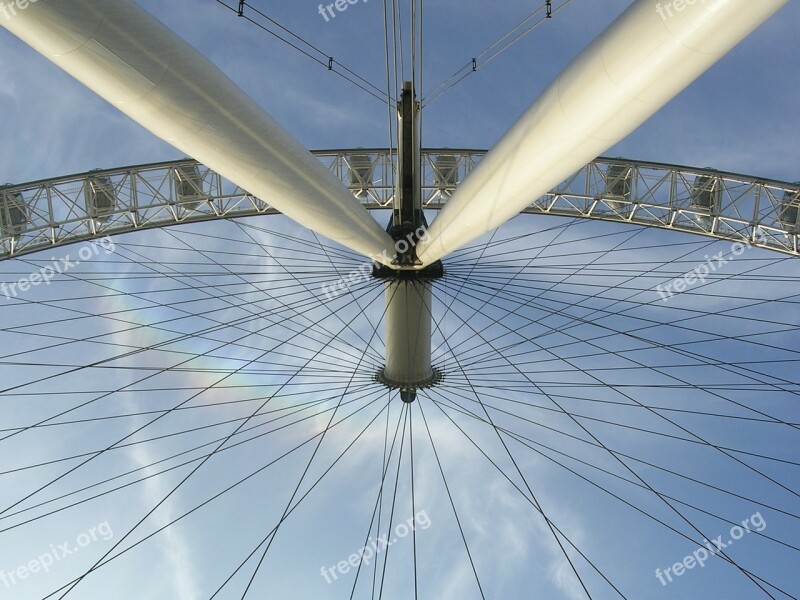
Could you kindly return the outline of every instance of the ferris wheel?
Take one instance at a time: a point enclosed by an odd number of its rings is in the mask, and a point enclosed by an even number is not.
[[[134,598],[145,573],[159,574],[153,597],[218,598],[794,598],[800,596],[795,570],[800,545],[797,345],[800,184],[697,167],[600,156],[672,99],[789,1],[635,2],[578,56],[491,150],[422,147],[421,109],[479,67],[478,59],[420,100],[422,5],[411,0],[410,78],[391,63],[390,29],[400,2],[385,2],[387,89],[365,88],[386,98],[392,147],[308,151],[208,60],[132,0],[42,0],[13,10],[4,27],[138,123],[191,158],[81,173],[0,188],[3,317],[0,535],[12,541],[0,570],[0,598]],[[570,0],[543,3],[523,30],[556,15]],[[73,523],[91,524],[63,546],[47,533]],[[246,1],[228,7],[242,17],[266,14]],[[351,83],[368,84],[350,69],[339,70]]]

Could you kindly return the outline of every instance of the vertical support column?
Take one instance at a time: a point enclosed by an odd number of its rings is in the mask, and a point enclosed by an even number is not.
[[[419,105],[411,82],[405,82],[398,108],[399,133],[398,138],[398,176],[390,234],[395,241],[406,240],[405,245],[396,244],[398,251],[394,269],[383,269],[386,308],[385,317],[386,348],[385,367],[377,378],[388,386],[400,389],[402,401],[411,402],[416,398],[416,388],[432,385],[437,380],[438,374],[431,364],[432,294],[430,279],[414,270],[414,266],[419,264],[416,255],[417,233],[426,225],[422,208],[419,124]]]
[[[419,105],[411,82],[405,82],[401,99],[398,105],[398,169],[397,186],[394,203],[393,219],[390,233],[395,240],[405,238],[424,224],[421,195],[421,154],[419,132]],[[398,253],[398,261],[401,266],[411,266],[418,263],[415,250],[417,239],[406,252]]]
[[[386,365],[384,371],[384,376],[387,382],[394,384],[403,391],[430,384],[435,378],[431,361],[432,295],[430,281],[393,280],[385,282],[386,315]]]

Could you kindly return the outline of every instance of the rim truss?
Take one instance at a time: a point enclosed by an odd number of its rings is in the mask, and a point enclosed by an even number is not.
[[[0,188],[0,260],[108,235],[191,222],[277,213],[267,199],[258,199],[195,160],[182,160],[96,171]],[[790,255],[799,255],[800,183],[788,183],[706,169],[602,157],[590,163],[522,212],[587,218],[630,223],[740,241]],[[395,194],[396,154],[388,149],[345,149],[314,152],[354,193],[368,209],[389,209]],[[422,151],[422,201],[425,208],[440,209],[487,152],[480,150],[426,149]]]

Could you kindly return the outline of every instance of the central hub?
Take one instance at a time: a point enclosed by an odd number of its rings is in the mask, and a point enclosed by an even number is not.
[[[399,389],[403,402],[414,402],[417,389],[430,387],[442,381],[442,373],[431,365],[432,325],[432,283],[444,275],[443,264],[438,261],[423,269],[401,269],[375,264],[373,268],[373,277],[384,281],[386,350],[384,367],[376,373],[375,380],[392,389]]]

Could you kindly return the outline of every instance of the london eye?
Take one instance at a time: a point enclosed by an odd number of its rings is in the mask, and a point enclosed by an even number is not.
[[[360,10],[372,20],[384,70],[374,77],[323,51],[283,17],[301,8],[219,0],[199,9],[247,36],[263,37],[381,108],[385,146],[348,144],[309,151],[210,59],[133,0],[42,0],[6,5],[0,19],[14,52],[37,64],[50,62],[107,103],[104,114],[138,122],[137,136],[162,140],[175,156],[6,184],[0,187],[0,598],[708,598],[797,598],[800,543],[798,321],[800,185],[785,169],[767,173],[613,156],[606,154],[750,37],[800,15],[786,0],[624,1],[565,66],[495,144],[478,147],[428,146],[429,111],[483,76],[483,68],[585,10],[578,0],[515,7],[521,19],[436,85],[427,85],[438,6],[422,0],[322,4],[303,8],[316,27],[335,28]],[[292,95],[266,72],[266,90]],[[516,82],[494,94],[518,94]],[[255,52],[237,60],[265,63]]]

